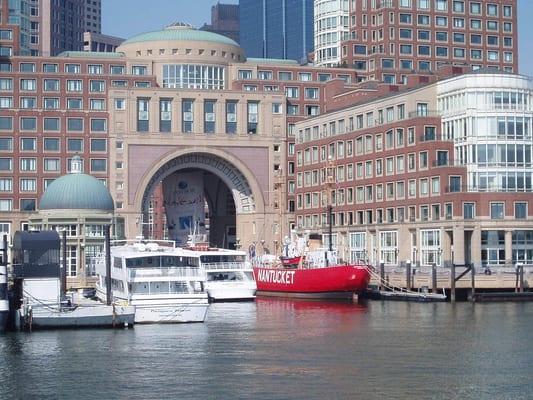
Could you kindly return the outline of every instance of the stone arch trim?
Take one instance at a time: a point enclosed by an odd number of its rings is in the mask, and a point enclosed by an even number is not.
[[[187,168],[198,168],[213,173],[223,180],[232,192],[235,203],[237,214],[251,214],[263,208],[264,204],[259,186],[246,166],[241,163],[233,157],[227,154],[218,154],[211,152],[201,151],[203,152],[191,152],[171,155],[166,157],[162,160],[153,168],[148,171],[140,185],[137,194],[135,204],[140,200],[140,205],[142,210],[146,209],[151,194],[156,185],[162,180],[174,172]]]

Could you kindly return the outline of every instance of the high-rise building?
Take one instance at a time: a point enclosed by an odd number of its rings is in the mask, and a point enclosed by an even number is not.
[[[349,4],[348,0],[315,0],[314,5],[314,44],[315,42],[314,61],[315,65],[320,66],[337,66],[341,64],[341,42],[349,37]]]
[[[350,2],[350,38],[342,43],[341,52],[342,63],[357,70],[358,74],[367,78],[381,80],[389,83],[404,82],[406,73],[414,70],[435,72],[442,64],[467,65],[474,68],[487,68],[517,73],[518,67],[517,0],[481,0],[475,1],[453,0],[361,0]]]
[[[240,0],[240,42],[248,57],[291,59],[301,61],[307,60],[309,52],[313,51],[313,0]]]
[[[11,1],[0,1],[0,53],[8,55],[56,55],[66,50],[83,50],[84,41],[83,36],[84,31],[100,33],[101,29],[101,0],[65,0],[60,2],[51,0],[15,0]]]
[[[211,13],[211,23],[203,25],[200,29],[212,32],[226,36],[238,43],[239,41],[239,32],[240,28],[239,21],[239,5],[217,3],[216,5],[212,6]]]

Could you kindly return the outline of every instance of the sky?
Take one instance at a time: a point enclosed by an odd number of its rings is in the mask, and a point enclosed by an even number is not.
[[[185,22],[197,27],[201,26],[205,23],[210,21],[210,14],[211,6],[217,4],[218,0],[102,0],[102,33],[120,37],[127,38],[143,32],[158,30],[173,22]],[[526,75],[533,77],[533,0],[518,0],[519,50],[519,72]],[[231,4],[238,4],[238,0],[223,0],[222,3]]]

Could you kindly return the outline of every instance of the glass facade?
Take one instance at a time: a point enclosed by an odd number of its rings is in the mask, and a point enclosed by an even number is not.
[[[207,65],[173,64],[163,65],[163,87],[168,88],[195,89],[222,90],[225,88],[225,71],[224,67]]]
[[[274,58],[300,60],[306,60],[308,52],[312,51],[314,47],[313,38],[313,0],[240,0],[239,4],[240,12],[240,44],[245,50],[247,57]]]

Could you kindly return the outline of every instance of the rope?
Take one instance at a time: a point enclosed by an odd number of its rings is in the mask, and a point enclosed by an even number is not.
[[[403,288],[396,287],[388,284],[381,278],[381,276],[374,272],[372,268],[368,266],[367,265],[366,270],[370,273],[371,277],[372,277],[378,280],[382,287],[394,293],[398,292],[403,293],[420,296],[424,295],[424,296],[428,294],[426,294],[410,290]]]

